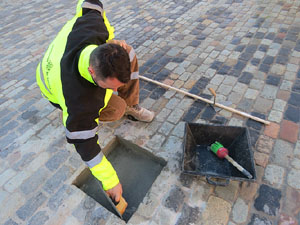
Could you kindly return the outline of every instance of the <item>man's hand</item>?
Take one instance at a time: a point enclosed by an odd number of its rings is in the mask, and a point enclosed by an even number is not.
[[[111,43],[120,45],[122,47],[126,50],[127,46],[127,44],[125,40],[110,40],[106,43]]]
[[[120,46],[124,48],[126,51],[127,44],[125,40],[119,40],[119,42]]]
[[[110,198],[116,202],[119,202],[123,192],[121,183],[119,182],[116,186],[106,191],[106,192]]]

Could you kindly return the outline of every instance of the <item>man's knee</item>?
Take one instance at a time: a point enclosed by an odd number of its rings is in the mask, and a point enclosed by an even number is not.
[[[124,116],[127,104],[126,103],[122,98],[118,96],[113,94],[107,105],[101,112],[99,118],[99,120],[104,122],[107,121],[115,121],[120,119]]]
[[[114,118],[113,122],[114,121],[121,119],[124,116],[126,109],[127,104],[126,103],[121,97],[120,100],[118,103],[117,108],[116,106],[114,115],[112,115]]]

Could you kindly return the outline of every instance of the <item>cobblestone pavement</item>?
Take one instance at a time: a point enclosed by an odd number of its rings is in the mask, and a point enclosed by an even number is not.
[[[236,225],[240,224],[257,225],[300,225],[300,143],[299,138],[300,96],[300,2],[296,0],[204,0],[118,1],[103,1],[109,18],[116,30],[116,38],[125,40],[135,48],[140,60],[140,74],[203,97],[212,98],[207,88],[212,87],[217,91],[217,102],[230,99],[233,107],[270,121],[270,125],[266,126],[223,110],[216,114],[208,105],[141,80],[141,102],[143,106],[156,111],[157,116],[151,124],[134,122],[125,118],[118,122],[105,124],[99,130],[101,147],[105,145],[117,134],[141,146],[166,159],[168,163],[131,219],[128,224],[166,225],[171,224]],[[35,68],[47,46],[66,21],[72,17],[75,10],[76,1],[47,1],[34,0],[13,1],[1,0],[0,5],[1,14],[0,27],[1,40],[0,45],[0,90],[0,223],[6,225],[27,224],[31,225],[58,224],[72,225],[81,224],[126,224],[71,184],[74,175],[85,166],[71,145],[67,145],[58,112],[41,96],[35,82]],[[249,128],[256,166],[257,181],[253,183],[233,181],[226,187],[208,185],[203,177],[198,178],[181,174],[180,165],[185,121],[204,123],[215,122],[228,125],[245,126]]]

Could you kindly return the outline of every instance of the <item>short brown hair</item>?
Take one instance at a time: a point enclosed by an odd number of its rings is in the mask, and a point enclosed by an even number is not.
[[[94,70],[95,74],[98,79],[104,80],[109,77],[112,78],[117,78],[120,82],[125,83],[129,82],[131,73],[130,68],[130,61],[129,56],[125,49],[119,45],[110,43],[106,43],[99,46],[91,52],[90,60],[90,64]]]

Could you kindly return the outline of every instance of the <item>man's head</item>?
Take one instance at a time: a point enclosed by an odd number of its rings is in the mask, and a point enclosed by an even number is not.
[[[91,53],[89,71],[92,77],[96,84],[103,88],[109,88],[114,90],[128,82],[130,79],[130,63],[129,56],[125,49],[119,45],[109,43],[111,44],[104,44],[99,46]]]

